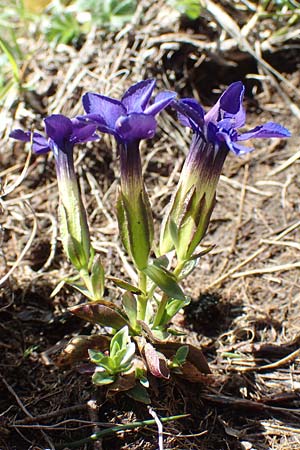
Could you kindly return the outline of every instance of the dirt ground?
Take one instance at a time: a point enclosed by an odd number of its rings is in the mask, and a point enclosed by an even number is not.
[[[115,35],[92,31],[78,49],[60,45],[55,50],[40,42],[27,42],[33,56],[24,68],[26,80],[36,87],[8,100],[2,107],[0,165],[3,195],[1,199],[0,396],[0,450],[71,448],[63,443],[81,439],[106,426],[152,418],[150,409],[122,395],[107,398],[104,389],[93,387],[89,376],[74,367],[56,367],[53,362],[62,345],[73,336],[93,333],[93,327],[70,314],[67,308],[82,301],[79,294],[65,286],[53,299],[50,294],[59,281],[72,270],[63,255],[57,221],[58,198],[53,158],[29,156],[23,145],[7,138],[13,127],[42,130],[42,118],[55,112],[73,116],[81,112],[80,96],[86,91],[95,91],[118,98],[127,87],[141,79],[156,77],[158,88],[175,89],[180,96],[195,96],[208,109],[232,81],[242,80],[246,86],[247,128],[272,120],[286,126],[292,133],[290,140],[254,140],[255,151],[244,157],[228,156],[218,188],[218,201],[204,242],[215,246],[184,284],[193,301],[177,321],[187,333],[187,341],[201,346],[213,373],[205,383],[189,384],[176,380],[151,380],[151,407],[160,417],[187,413],[187,419],[164,424],[164,449],[235,450],[300,450],[300,276],[300,202],[299,153],[300,45],[299,33],[290,33],[276,40],[274,27],[281,27],[269,18],[253,19],[256,14],[237,2],[209,2],[200,19],[193,21],[183,19],[163,2],[140,1],[134,22]],[[118,163],[113,141],[106,137],[99,142],[79,147],[76,155],[81,188],[88,209],[94,245],[104,260],[108,275],[120,275],[124,255],[119,242],[114,212],[118,180]],[[181,165],[188,148],[188,134],[177,126],[173,116],[166,112],[161,117],[158,136],[142,146],[146,182],[158,225],[178,179]],[[107,437],[97,443],[80,445],[80,449],[153,450],[158,448],[158,427],[152,426]],[[117,299],[119,291],[109,286],[108,297]]]

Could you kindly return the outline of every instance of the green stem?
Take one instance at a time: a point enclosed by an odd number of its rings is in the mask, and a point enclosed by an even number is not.
[[[186,262],[186,260],[182,260],[184,261],[178,261],[176,266],[173,272],[173,273],[177,278],[179,277],[182,270],[183,269]]]
[[[94,442],[99,440],[105,436],[113,434],[121,431],[125,431],[140,427],[145,427],[150,425],[154,425],[156,423],[155,419],[148,419],[150,420],[139,421],[127,424],[122,424],[100,431],[80,440],[75,441],[63,444],[54,445],[56,449],[59,450],[66,448],[76,448],[88,443]],[[178,420],[185,418],[189,416],[189,414],[182,414],[184,415],[179,415],[162,418],[158,419],[163,423]]]

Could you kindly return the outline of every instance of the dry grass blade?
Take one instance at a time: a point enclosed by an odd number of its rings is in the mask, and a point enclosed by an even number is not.
[[[300,157],[300,151],[298,151],[284,162],[277,167],[271,171],[270,171],[268,175],[271,176],[277,175],[279,173],[287,169],[288,168],[297,161]]]
[[[296,87],[279,72],[261,57],[260,55],[250,44],[235,21],[222,7],[209,0],[201,0],[205,8],[214,18],[219,25],[235,40],[237,45],[243,50],[247,52],[257,60],[257,61],[268,74],[272,75],[277,79],[281,81],[284,87],[290,90],[300,99],[300,90]],[[290,99],[288,94],[282,92],[283,97],[286,101],[292,113],[300,120],[300,111],[297,105]],[[276,82],[276,87],[280,93],[281,89]]]
[[[253,275],[268,274],[266,273],[282,272],[291,270],[298,269],[300,268],[300,262],[296,262],[294,263],[281,265],[262,268],[255,269],[243,272],[240,272],[232,274],[232,278],[237,278],[249,276]]]
[[[30,164],[31,154],[32,154],[31,151],[29,151],[23,169],[21,173],[17,179],[13,182],[3,188],[3,192],[1,192],[0,198],[8,195],[14,191],[24,180],[26,176]]]
[[[300,355],[300,349],[298,349],[293,352],[284,358],[281,359],[277,361],[276,362],[253,368],[247,368],[241,369],[245,372],[256,370],[257,371],[262,371],[267,370],[276,369],[284,365],[294,362],[296,358]]]
[[[11,268],[0,280],[0,286],[4,284],[20,264],[23,259],[25,255],[29,250],[36,235],[37,231],[37,221],[36,217],[28,203],[24,203],[27,207],[30,212],[31,213],[29,217],[31,217],[33,221],[33,224],[31,233],[28,239],[26,244],[17,259],[13,264]]]

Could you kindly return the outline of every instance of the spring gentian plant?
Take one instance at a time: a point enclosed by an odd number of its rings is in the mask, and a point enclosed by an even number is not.
[[[96,325],[108,327],[114,336],[110,338],[97,335],[93,347],[91,340],[79,338],[83,346],[78,349],[79,343],[66,350],[67,359],[79,358],[88,348],[91,361],[98,366],[92,379],[96,385],[109,384],[114,390],[133,389],[138,379],[143,386],[147,385],[146,371],[157,377],[169,378],[171,369],[191,381],[196,381],[191,372],[198,371],[208,374],[210,370],[200,350],[190,345],[184,346],[177,342],[160,342],[177,332],[169,328],[169,324],[178,311],[189,303],[179,284],[194,266],[198,258],[197,247],[204,235],[215,203],[216,188],[224,162],[229,152],[239,155],[247,153],[253,149],[244,146],[243,141],[252,138],[287,137],[291,134],[280,125],[270,122],[241,134],[238,130],[245,125],[245,112],[243,106],[244,87],[241,82],[232,83],[222,95],[216,104],[207,114],[194,99],[175,100],[176,94],[172,92],[161,92],[150,102],[155,86],[155,80],[145,80],[130,87],[120,101],[94,93],[86,93],[82,99],[86,115],[71,120],[61,115],[53,115],[45,119],[46,138],[41,134],[15,130],[10,134],[13,138],[32,143],[33,151],[38,154],[53,151],[56,167],[60,199],[62,241],[67,255],[79,273],[82,284],[71,283],[89,299],[98,301],[81,303],[69,309],[72,313]],[[76,178],[73,157],[73,147],[77,143],[96,139],[95,130],[111,134],[116,139],[120,158],[121,189],[117,209],[117,214],[122,241],[133,262],[139,281],[137,286],[115,277],[107,277],[123,290],[121,305],[103,298],[104,286],[104,271],[100,261],[95,260],[90,238],[86,215]],[[142,139],[153,138],[157,126],[156,115],[170,104],[176,109],[181,123],[192,129],[192,140],[169,211],[162,224],[159,250],[153,247],[153,222],[150,205],[144,184],[139,146]]]
[[[182,170],[179,183],[168,215],[163,223],[160,244],[160,254],[165,254],[175,247],[180,267],[191,258],[196,248],[201,241],[206,231],[215,202],[215,192],[224,162],[229,152],[240,155],[250,152],[253,148],[244,146],[241,142],[253,138],[287,137],[291,135],[287,129],[278,124],[271,122],[256,127],[244,133],[239,133],[238,129],[245,125],[245,111],[242,103],[245,89],[241,82],[235,82],[228,87],[210,111],[206,113],[198,102],[193,99],[185,99],[174,102],[174,106],[177,110],[181,123],[186,126],[191,128],[193,132],[191,146]]]
[[[89,288],[90,296],[98,296],[95,291],[96,284],[92,287],[90,278],[88,274],[93,254],[90,241],[90,236],[86,212],[83,204],[76,177],[74,166],[73,149],[75,144],[94,140],[100,138],[95,134],[96,126],[92,124],[86,124],[76,119],[71,119],[59,114],[49,116],[44,120],[46,136],[36,132],[24,132],[23,130],[17,129],[10,133],[10,137],[26,142],[32,142],[32,149],[34,153],[41,154],[52,151],[54,155],[60,199],[60,214],[61,236],[64,249],[68,257],[74,266],[81,274]],[[101,271],[99,263],[92,269],[97,272]]]

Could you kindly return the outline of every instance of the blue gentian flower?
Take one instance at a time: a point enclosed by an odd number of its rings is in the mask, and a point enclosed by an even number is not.
[[[180,121],[186,126],[192,128],[194,132],[200,134],[207,143],[212,143],[216,151],[219,147],[224,147],[237,155],[241,155],[250,152],[254,148],[244,146],[239,142],[254,138],[290,137],[290,133],[287,129],[277,123],[271,122],[257,126],[247,132],[239,134],[238,129],[244,127],[246,119],[246,114],[243,105],[243,100],[245,88],[240,81],[231,84],[221,96],[217,102],[207,114],[196,100],[187,98],[174,103],[175,108],[178,110]]]
[[[241,155],[249,152],[254,149],[244,146],[241,142],[253,138],[290,137],[290,132],[281,125],[271,122],[258,126],[244,133],[239,133],[238,129],[245,125],[246,114],[242,104],[245,88],[241,82],[235,82],[228,87],[210,111],[206,113],[200,104],[195,99],[182,99],[173,103],[182,124],[189,127],[193,130],[193,135],[190,149],[185,161],[181,174],[179,183],[172,202],[169,214],[163,222],[160,243],[160,251],[162,255],[175,247],[179,261],[189,260],[197,246],[201,241],[206,231],[215,202],[215,194],[217,185],[225,159],[230,151],[237,155]]]
[[[156,129],[156,123],[155,116],[169,105],[176,98],[176,93],[169,91],[160,92],[155,98],[151,105],[150,101],[156,82],[152,79],[148,79],[137,83],[129,88],[125,93],[120,101],[95,93],[86,93],[82,99],[84,108],[87,114],[81,118],[94,122],[97,126],[99,131],[114,135],[117,140],[122,143],[144,139],[148,139],[154,136]]]
[[[10,133],[10,137],[25,142],[32,142],[33,153],[42,154],[52,150],[54,154],[60,198],[61,237],[67,255],[75,267],[79,270],[87,270],[89,264],[91,251],[89,230],[87,222],[86,212],[83,204],[78,185],[75,172],[73,154],[73,149],[75,144],[94,140],[99,138],[95,133],[97,127],[93,124],[87,124],[77,119],[70,119],[62,115],[51,115],[44,120],[45,124],[46,137],[39,133],[35,132],[24,131],[20,129],[15,130]]]
[[[71,153],[75,144],[89,141],[99,139],[99,138],[95,133],[97,126],[91,123],[87,124],[77,119],[70,119],[63,115],[55,114],[48,117],[44,120],[45,124],[45,129],[47,137],[37,132],[24,131],[20,129],[13,130],[9,136],[12,138],[25,142],[30,142],[32,139],[32,149],[34,153],[39,154],[47,153],[52,150],[56,159],[58,152]]]
[[[117,211],[118,221],[122,240],[124,245],[138,269],[143,270],[147,265],[153,239],[153,220],[148,197],[144,185],[139,148],[140,140],[154,137],[156,129],[156,115],[170,104],[177,95],[173,92],[167,91],[159,93],[154,99],[153,103],[149,102],[156,84],[155,80],[148,79],[131,86],[119,101],[96,93],[86,93],[83,97],[83,106],[87,114],[78,118],[86,122],[96,124],[98,131],[113,135],[117,142],[120,159],[120,174],[121,188]]]

